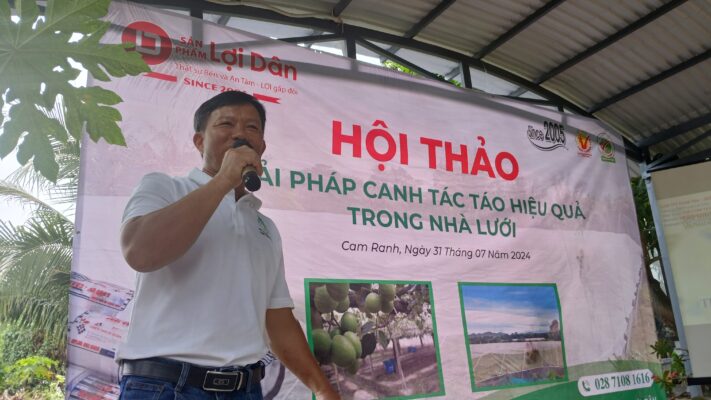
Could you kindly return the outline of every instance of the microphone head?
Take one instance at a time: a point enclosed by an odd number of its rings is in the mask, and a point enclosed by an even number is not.
[[[261,186],[261,180],[256,172],[253,167],[248,167],[249,170],[243,171],[242,175],[242,179],[246,189],[252,192],[259,190]],[[245,145],[251,148],[248,142],[244,139],[238,137],[233,144],[232,148],[237,148]]]
[[[251,192],[254,192],[260,189],[261,185],[261,180],[255,171],[251,170],[243,175],[243,181],[245,185],[245,188]]]

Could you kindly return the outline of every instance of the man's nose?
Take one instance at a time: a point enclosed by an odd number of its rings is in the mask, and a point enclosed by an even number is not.
[[[232,131],[230,136],[233,141],[238,139],[242,139],[246,138],[245,131],[245,129],[241,127],[237,126],[235,126]]]

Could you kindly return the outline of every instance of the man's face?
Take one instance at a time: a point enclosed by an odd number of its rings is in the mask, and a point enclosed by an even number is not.
[[[246,140],[250,147],[256,151],[261,157],[266,147],[263,129],[260,117],[255,107],[250,104],[244,104],[224,106],[213,111],[208,118],[204,132],[194,134],[194,143],[203,157],[203,169],[214,174],[219,171],[225,152],[232,147],[236,139],[240,138]]]

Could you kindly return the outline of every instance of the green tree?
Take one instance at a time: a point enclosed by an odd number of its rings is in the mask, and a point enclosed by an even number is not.
[[[414,76],[418,76],[417,72],[405,66],[390,60],[383,61],[383,66],[389,69],[395,70],[401,72]],[[446,77],[440,74],[435,74],[441,81],[450,83],[457,87],[464,87],[458,80],[452,79],[447,80]]]
[[[637,216],[642,248],[646,269],[646,273],[650,288],[653,310],[658,336],[668,339],[672,339],[676,338],[676,329],[670,299],[663,289],[663,283],[653,278],[652,269],[653,264],[658,263],[662,268],[662,262],[660,248],[645,182],[642,178],[631,178],[631,183]]]
[[[114,106],[123,100],[114,92],[98,87],[75,87],[70,82],[78,77],[80,70],[69,63],[70,58],[88,70],[94,79],[107,82],[111,78],[151,71],[138,52],[125,51],[132,44],[108,45],[99,42],[110,26],[110,22],[101,20],[107,13],[110,0],[48,0],[43,17],[35,0],[14,0],[18,20],[14,22],[8,0],[0,0],[0,103],[0,108],[9,107],[9,120],[3,121],[5,116],[0,116],[3,131],[0,135],[0,158],[4,158],[17,147],[17,160],[23,166],[31,160],[35,169],[50,181],[55,182],[59,175],[59,161],[53,151],[53,143],[67,144],[72,140],[77,143],[85,130],[94,142],[102,138],[112,144],[126,145],[118,123],[122,116]],[[61,123],[50,111],[56,108],[63,119]]]
[[[661,261],[659,254],[659,244],[653,219],[652,212],[644,180],[638,177],[630,179],[633,191],[633,195],[637,212],[638,223],[642,239],[644,243],[645,255],[645,261],[650,264],[656,261]]]
[[[0,387],[4,390],[3,398],[8,398],[4,396],[11,393],[12,398],[54,400],[60,400],[65,398],[63,391],[64,376],[58,373],[62,370],[58,361],[39,356],[32,356],[18,360],[11,365],[6,366],[2,368],[2,374],[0,382]]]
[[[31,209],[31,216],[23,225],[17,226],[5,221],[0,221],[0,322],[31,330],[34,342],[43,343],[52,338],[56,348],[47,351],[61,356],[66,343],[66,328],[68,308],[68,292],[72,253],[72,240],[74,228],[71,211],[76,200],[79,164],[79,143],[70,139],[67,143],[53,142],[52,148],[59,165],[56,184],[37,172],[31,164],[21,167],[5,180],[0,181],[0,198],[6,202],[14,202]],[[68,215],[63,214],[59,208],[69,207]],[[54,205],[44,202],[43,198],[50,199]]]

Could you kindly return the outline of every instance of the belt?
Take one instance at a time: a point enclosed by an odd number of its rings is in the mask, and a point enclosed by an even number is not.
[[[244,390],[250,384],[259,384],[265,373],[264,367],[260,362],[244,367],[240,367],[235,370],[224,371],[219,369],[212,369],[200,367],[191,364],[187,364],[189,368],[186,384],[208,391],[227,392]],[[168,363],[147,359],[145,360],[122,360],[122,376],[133,375],[162,380],[177,384],[181,375],[183,363]]]

